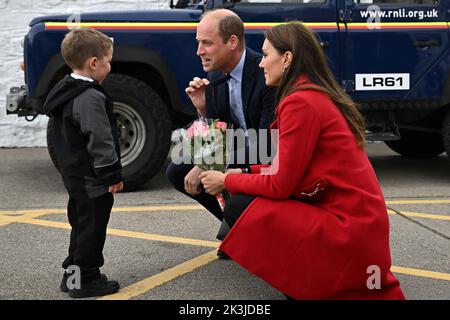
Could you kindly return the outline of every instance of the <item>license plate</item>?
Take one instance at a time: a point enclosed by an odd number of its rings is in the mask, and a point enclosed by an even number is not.
[[[410,73],[394,73],[392,74],[355,74],[355,91],[391,90],[410,90]]]

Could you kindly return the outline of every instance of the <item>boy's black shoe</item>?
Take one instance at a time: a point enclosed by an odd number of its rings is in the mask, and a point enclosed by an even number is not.
[[[99,296],[103,296],[111,294],[118,292],[120,286],[118,282],[113,280],[107,280],[101,277],[89,282],[81,285],[81,289],[69,289],[69,296],[72,298],[83,298]]]
[[[70,275],[71,274],[64,273],[60,284],[60,289],[61,291],[66,293],[69,292],[69,289],[67,285],[67,280]],[[106,275],[102,273],[100,276],[105,281],[107,281],[107,279]]]

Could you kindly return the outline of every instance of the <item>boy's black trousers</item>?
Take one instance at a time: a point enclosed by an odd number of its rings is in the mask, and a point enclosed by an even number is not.
[[[103,251],[106,235],[106,230],[114,200],[113,195],[109,192],[101,196],[91,199],[79,199],[69,198],[68,207],[67,209],[69,222],[72,228],[70,236],[70,244],[67,258],[63,262],[62,266],[65,270],[71,265],[75,265],[79,267],[81,271],[81,281],[83,284],[101,276],[99,268],[104,265]]]

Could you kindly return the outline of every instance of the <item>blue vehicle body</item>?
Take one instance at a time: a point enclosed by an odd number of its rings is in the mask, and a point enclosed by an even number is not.
[[[49,90],[68,70],[60,54],[60,43],[71,27],[79,25],[98,29],[114,39],[114,55],[112,73],[123,74],[140,81],[153,90],[161,100],[159,112],[166,112],[171,121],[164,124],[173,128],[184,124],[195,116],[195,109],[191,106],[184,89],[193,76],[204,76],[200,61],[196,55],[197,45],[195,37],[197,23],[205,10],[221,7],[226,7],[238,14],[246,24],[246,45],[259,52],[264,38],[264,30],[275,24],[293,20],[302,21],[316,32],[328,57],[331,70],[349,95],[356,101],[365,118],[369,139],[385,141],[392,149],[405,156],[431,157],[446,151],[450,154],[450,118],[448,106],[450,102],[449,2],[429,0],[392,0],[388,1],[348,0],[312,0],[260,2],[211,0],[206,2],[189,4],[185,1],[180,0],[176,9],[87,13],[75,18],[65,15],[48,16],[35,18],[30,24],[30,29],[25,38],[24,58],[27,93],[21,103],[7,105],[9,113],[28,116],[40,114],[42,104]],[[8,102],[14,102],[18,88],[11,92]],[[170,144],[170,140],[156,142]]]

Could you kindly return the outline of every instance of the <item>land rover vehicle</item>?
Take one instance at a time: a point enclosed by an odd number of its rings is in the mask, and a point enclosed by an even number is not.
[[[446,151],[450,155],[450,100],[449,1],[433,0],[223,0],[192,1],[180,0],[166,9],[147,11],[131,11],[84,13],[79,16],[61,15],[39,17],[32,20],[29,31],[24,40],[24,59],[25,85],[12,88],[7,98],[7,112],[32,119],[42,113],[42,105],[51,87],[69,71],[60,54],[60,44],[65,34],[73,27],[91,27],[104,32],[114,39],[114,53],[112,72],[104,84],[113,99],[120,137],[125,184],[129,191],[143,184],[160,170],[169,152],[171,130],[181,126],[194,118],[196,113],[184,91],[192,76],[203,76],[200,60],[196,55],[196,26],[204,11],[222,7],[236,12],[246,24],[246,45],[260,52],[265,28],[292,20],[300,20],[315,31],[328,57],[331,70],[346,91],[356,102],[365,119],[368,140],[384,141],[391,149],[404,156],[415,157],[433,157]],[[51,156],[51,140],[48,148]]]

